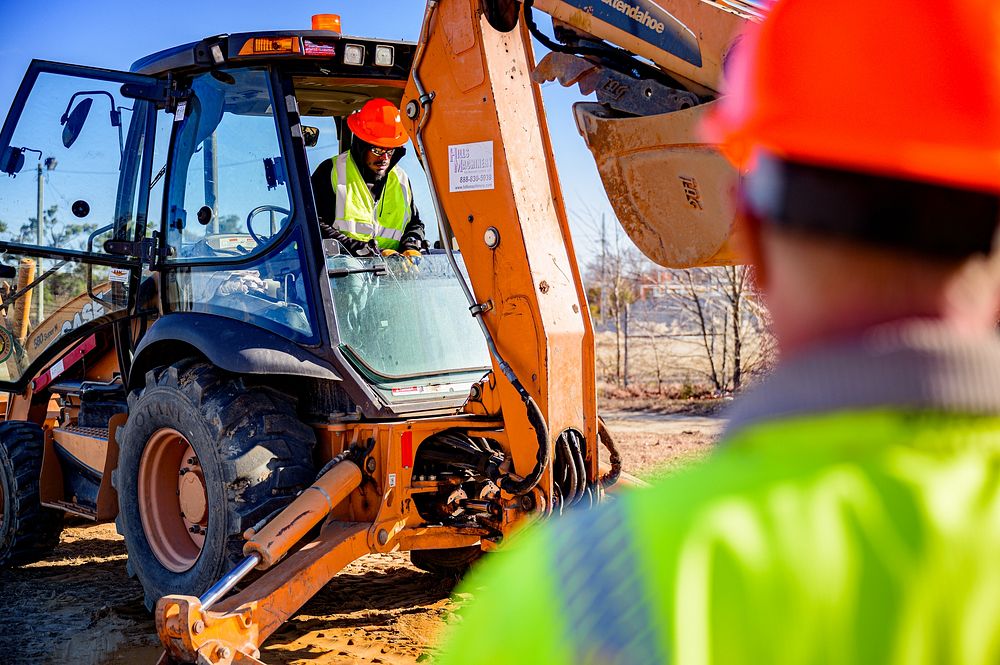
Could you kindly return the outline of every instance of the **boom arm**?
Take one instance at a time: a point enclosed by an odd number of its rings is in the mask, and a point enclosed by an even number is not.
[[[534,60],[526,27],[503,33],[491,28],[482,17],[478,0],[429,1],[420,47],[402,105],[411,123],[410,131],[433,184],[443,240],[457,239],[471,279],[473,300],[495,351],[499,396],[516,473],[528,479],[538,471],[542,498],[551,496],[550,452],[562,432],[574,428],[588,441],[597,441],[597,426],[592,327],[570,237],[538,87],[531,79]],[[532,408],[524,409],[525,393],[539,406],[542,423],[528,421]],[[598,468],[595,453],[587,458],[587,477],[594,479]]]
[[[599,104],[576,105],[577,123],[597,161],[610,199],[630,236],[655,262],[676,267],[725,263],[733,260],[728,245],[734,215],[728,198],[736,176],[710,146],[699,145],[692,131],[706,101],[711,101],[734,33],[750,15],[733,8],[750,6],[733,0],[731,8],[702,0],[672,0],[669,12],[647,0],[517,0],[428,0],[417,57],[403,102],[411,133],[432,182],[443,243],[450,248],[453,238],[461,247],[472,286],[466,293],[494,352],[498,396],[517,475],[525,478],[520,490],[540,480],[541,497],[551,497],[551,453],[561,432],[576,429],[586,442],[587,478],[595,479],[597,426],[592,326],[570,236],[538,83],[552,78],[598,93]],[[565,43],[557,44],[540,33],[531,17],[533,5],[553,16]],[[531,43],[532,34],[554,49],[536,68]],[[651,64],[602,42],[604,36],[651,60]],[[699,21],[699,38],[684,22]]]

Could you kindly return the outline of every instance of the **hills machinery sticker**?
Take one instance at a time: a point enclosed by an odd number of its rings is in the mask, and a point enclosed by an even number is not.
[[[493,140],[473,143],[452,145],[448,147],[449,175],[449,192],[456,192],[494,189],[494,173]]]

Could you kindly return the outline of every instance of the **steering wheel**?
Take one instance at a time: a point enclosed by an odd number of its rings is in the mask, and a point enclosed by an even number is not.
[[[252,221],[255,216],[263,212],[279,213],[286,216],[290,215],[290,210],[277,206],[265,204],[257,207],[250,211],[247,217],[246,224],[249,235],[251,236],[258,245],[264,245],[264,240],[256,234],[253,228]]]

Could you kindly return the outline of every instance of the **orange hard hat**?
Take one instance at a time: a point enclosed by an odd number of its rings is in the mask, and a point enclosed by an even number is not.
[[[974,190],[1000,191],[1000,1],[990,0],[779,0],[762,23],[751,26],[732,50],[726,66],[726,93],[703,123],[707,139],[720,144],[725,155],[738,167],[752,166],[753,155],[760,150],[789,161]]]
[[[396,148],[404,145],[410,139],[402,123],[399,109],[386,99],[376,98],[365,103],[362,108],[347,117],[347,124],[355,136],[368,143],[383,148]]]

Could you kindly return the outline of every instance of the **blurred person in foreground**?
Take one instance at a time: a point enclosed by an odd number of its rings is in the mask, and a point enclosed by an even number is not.
[[[769,305],[782,356],[773,374],[737,402],[719,448],[708,461],[602,506],[539,526],[473,572],[463,587],[475,596],[444,646],[443,663],[566,663],[1000,663],[1000,342],[995,331],[1000,294],[1000,259],[992,247],[1000,211],[1000,8],[996,0],[837,0],[779,0],[763,23],[747,32],[729,64],[729,90],[705,128],[736,166],[747,171],[742,192],[748,255]]]

